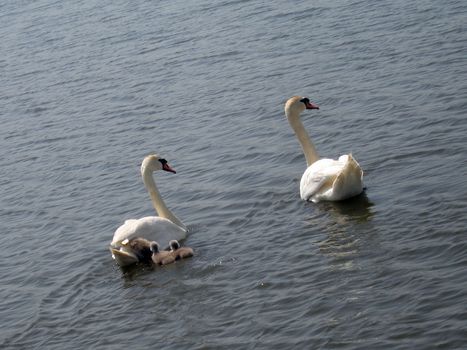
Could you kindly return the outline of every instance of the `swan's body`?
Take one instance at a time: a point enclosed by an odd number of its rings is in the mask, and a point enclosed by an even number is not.
[[[176,240],[170,240],[169,244],[171,251],[174,255],[176,260],[192,257],[194,253],[193,249],[189,247],[181,247],[178,241]]]
[[[285,113],[292,128],[294,130],[302,148],[307,162],[308,167],[302,176],[300,184],[300,195],[303,200],[317,202],[325,200],[328,201],[337,201],[346,199],[357,195],[361,193],[363,189],[362,178],[364,173],[351,154],[340,156],[338,160],[324,158],[320,159],[314,146],[300,119],[300,113],[307,109],[319,109],[318,106],[310,102],[308,98],[294,96],[287,101],[285,107]]]
[[[150,195],[153,205],[159,216],[144,217],[140,219],[131,219],[127,220],[115,231],[110,248],[113,257],[120,266],[124,266],[135,263],[139,261],[138,257],[128,244],[123,244],[127,240],[131,240],[138,237],[143,238],[149,241],[157,241],[164,248],[169,247],[169,242],[174,239],[179,240],[186,238],[186,229],[182,222],[166,207],[152,177],[153,172],[159,170],[163,170],[175,173],[175,171],[168,165],[166,160],[160,158],[156,155],[150,155],[144,159],[141,167],[141,171],[144,183]]]
[[[151,242],[150,248],[152,253],[152,260],[155,264],[160,265],[166,265],[175,262],[176,258],[175,254],[171,251],[160,251],[158,242]]]

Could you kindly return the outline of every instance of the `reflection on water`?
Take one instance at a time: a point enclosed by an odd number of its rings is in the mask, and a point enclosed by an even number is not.
[[[356,268],[356,264],[354,260],[361,254],[361,250],[365,248],[361,245],[372,244],[368,237],[361,237],[361,225],[366,227],[365,232],[372,232],[371,226],[374,215],[372,209],[373,205],[364,191],[362,194],[344,201],[334,202],[322,202],[314,204],[309,203],[317,208],[317,218],[321,223],[322,232],[326,234],[322,241],[318,242],[320,252],[331,259],[331,269],[348,270],[352,270]],[[322,220],[324,215],[327,220]]]
[[[365,191],[359,195],[355,197],[348,199],[344,201],[334,202],[324,202],[318,203],[318,207],[323,211],[331,214],[338,222],[343,224],[349,221],[354,221],[359,223],[363,223],[372,220],[374,214],[371,209],[374,205],[369,199]]]
[[[141,286],[147,288],[159,288],[174,282],[176,280],[177,272],[177,268],[176,264],[171,264],[164,266],[156,266],[152,264],[135,264],[130,266],[120,267],[121,266],[115,267],[121,270],[122,274],[121,273],[122,287],[125,289],[137,286]]]
[[[140,275],[148,272],[153,270],[153,268],[150,264],[146,264],[138,263],[139,264],[135,264],[124,266],[120,266],[116,265],[118,269],[122,270],[122,276],[125,280],[130,281],[134,280],[136,278]]]

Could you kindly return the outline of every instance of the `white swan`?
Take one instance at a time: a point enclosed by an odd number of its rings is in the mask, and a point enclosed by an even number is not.
[[[328,159],[324,158],[320,159],[314,146],[300,119],[300,114],[306,109],[320,109],[317,105],[313,103],[306,97],[294,96],[289,99],[285,105],[285,113],[288,120],[297,137],[305,156],[308,167],[302,176],[300,183],[300,195],[303,200],[310,200],[313,202],[317,202],[325,200],[330,201],[337,201],[346,199],[357,195],[361,193],[363,189],[362,179],[363,172],[359,165],[351,154],[340,156],[338,160]]]
[[[110,247],[112,256],[120,266],[130,265],[139,261],[138,256],[127,243],[130,240],[137,237],[144,238],[150,241],[157,241],[162,249],[169,247],[169,242],[174,239],[179,240],[186,238],[186,228],[183,224],[166,206],[157,188],[152,175],[153,171],[162,170],[177,173],[169,165],[166,160],[156,155],[148,155],[143,161],[141,167],[141,172],[144,184],[150,195],[154,207],[159,216],[153,216],[126,220],[115,232]]]

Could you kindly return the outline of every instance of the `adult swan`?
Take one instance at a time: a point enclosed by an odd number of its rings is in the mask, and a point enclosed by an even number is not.
[[[285,103],[285,114],[301,145],[307,162],[307,168],[302,176],[300,183],[300,195],[303,200],[311,200],[312,202],[327,201],[337,201],[346,199],[357,195],[361,193],[363,189],[362,179],[363,172],[359,165],[351,154],[340,156],[338,160],[324,158],[320,159],[312,142],[300,119],[300,114],[306,109],[320,109],[306,97],[293,96]]]
[[[174,173],[176,173],[169,165],[166,160],[156,155],[148,155],[143,161],[141,167],[141,172],[144,184],[149,193],[154,207],[159,216],[153,216],[126,220],[115,232],[110,247],[112,256],[120,266],[126,266],[138,262],[138,257],[132,250],[128,242],[134,238],[138,237],[147,239],[149,241],[156,241],[162,249],[169,247],[169,241],[174,240],[183,240],[186,236],[186,228],[182,222],[167,208],[157,188],[152,175],[154,171],[162,170]]]

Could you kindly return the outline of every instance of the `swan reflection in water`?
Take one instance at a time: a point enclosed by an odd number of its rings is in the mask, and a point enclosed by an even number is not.
[[[352,198],[343,201],[333,202],[322,202],[315,204],[316,206],[324,211],[328,212],[335,218],[337,222],[341,223],[345,223],[351,221],[362,223],[368,222],[374,217],[374,213],[371,209],[374,205],[369,199],[366,194],[366,189],[361,194]]]
[[[313,204],[313,208],[318,208],[316,215],[307,222],[316,228],[317,223],[319,231],[325,234],[325,237],[317,243],[320,252],[331,259],[330,264],[331,269],[336,270],[351,270],[356,268],[354,260],[362,254],[362,250],[373,249],[375,245],[379,245],[375,238],[375,230],[372,223],[374,215],[372,208],[374,204],[369,200],[365,192],[348,200],[337,202],[324,202]],[[328,218],[323,218],[324,213]]]

